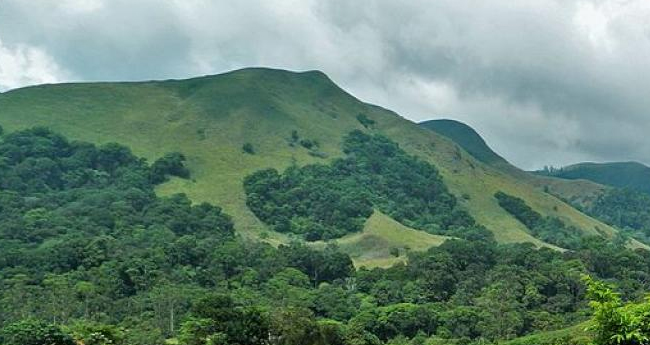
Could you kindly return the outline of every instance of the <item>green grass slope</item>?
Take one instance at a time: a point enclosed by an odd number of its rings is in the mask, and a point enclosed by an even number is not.
[[[433,131],[450,139],[478,160],[491,166],[508,173],[518,180],[524,180],[528,183],[564,199],[581,204],[586,205],[595,200],[605,187],[600,185],[598,181],[576,180],[569,181],[565,179],[539,174],[532,175],[512,165],[506,160],[490,148],[482,137],[471,127],[461,122],[455,120],[441,119],[430,120],[419,123],[422,127]]]
[[[547,174],[558,178],[574,180],[580,179],[592,181],[604,185],[621,188],[627,188],[641,192],[650,193],[650,167],[637,162],[614,162],[610,163],[582,163],[571,165],[555,171],[547,172],[542,171],[536,173],[543,174]]]
[[[492,150],[481,136],[471,127],[462,122],[446,119],[437,119],[435,120],[430,120],[419,123],[423,128],[429,129],[437,133],[449,138],[474,157],[480,161],[488,164],[507,163],[504,159]]]
[[[281,170],[293,164],[301,165],[323,161],[341,155],[340,144],[344,135],[356,128],[387,135],[408,152],[436,165],[450,189],[477,220],[493,232],[498,240],[504,242],[532,242],[538,245],[546,245],[529,235],[522,224],[500,208],[493,196],[499,190],[520,197],[542,214],[556,216],[591,233],[613,234],[612,228],[577,211],[551,195],[541,192],[539,187],[479,161],[445,137],[423,128],[385,109],[361,102],[341,89],[322,73],[313,71],[300,73],[260,68],[250,68],[217,75],[186,80],[128,83],[90,83],[47,85],[19,89],[0,94],[0,124],[8,131],[35,126],[47,126],[69,137],[96,143],[117,142],[130,146],[136,154],[152,160],[168,152],[179,151],[186,155],[193,176],[191,180],[174,179],[157,189],[161,195],[184,192],[195,202],[207,201],[219,205],[234,218],[236,228],[242,235],[257,238],[264,233],[270,242],[280,243],[288,241],[288,237],[269,231],[246,206],[242,183],[245,176],[259,169],[271,167]],[[320,154],[327,158],[316,158],[300,145],[293,147],[287,144],[292,130],[297,130],[300,137],[318,141]],[[357,118],[361,113],[376,123],[366,129]],[[244,154],[241,147],[245,143],[251,143],[257,152],[253,155]],[[419,241],[415,240],[409,246],[415,247]]]
[[[368,268],[381,267],[388,267],[398,262],[405,262],[408,251],[423,251],[433,246],[437,246],[446,241],[449,237],[430,234],[407,227],[376,210],[367,221],[362,232],[345,236],[335,241],[340,248],[351,256],[356,267],[364,266]],[[395,256],[390,252],[393,248],[398,250],[399,256]]]

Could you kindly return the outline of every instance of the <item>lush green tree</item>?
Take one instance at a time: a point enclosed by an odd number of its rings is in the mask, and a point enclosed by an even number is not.
[[[644,344],[649,341],[650,331],[649,324],[647,316],[650,311],[650,306],[647,302],[639,305],[632,304],[624,305],[621,300],[619,294],[613,291],[612,287],[604,283],[594,280],[588,276],[584,277],[587,284],[587,295],[590,300],[590,305],[594,312],[591,329],[595,334],[594,342],[598,345],[629,345]]]
[[[118,345],[125,344],[125,330],[119,327],[112,325],[103,324],[94,322],[78,322],[71,327],[70,327],[74,336],[77,341],[81,342],[85,345]]]
[[[58,326],[35,320],[25,320],[5,326],[0,332],[0,341],[4,345],[77,345],[71,335],[65,332]]]
[[[190,322],[189,326],[184,325],[182,333],[189,335],[189,344],[194,344],[196,337],[192,338],[192,332],[196,333],[203,339],[217,337],[228,344],[241,345],[256,345],[268,343],[270,328],[270,319],[268,313],[255,306],[239,306],[229,295],[211,294],[200,299],[193,308],[193,314],[198,318]],[[193,331],[187,331],[188,328],[197,330]]]

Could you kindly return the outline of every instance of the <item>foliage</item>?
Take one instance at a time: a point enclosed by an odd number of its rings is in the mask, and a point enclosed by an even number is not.
[[[169,153],[155,161],[151,167],[151,179],[154,184],[158,184],[166,181],[169,176],[175,176],[186,179],[190,177],[190,171],[185,167],[184,163],[186,159],[184,155],[175,151],[174,153]]]
[[[79,322],[71,327],[75,339],[82,342],[85,345],[118,345],[125,344],[125,331],[122,329],[113,325],[109,325],[85,321],[87,322]]]
[[[329,165],[311,165],[303,167],[291,167],[282,174],[273,169],[259,171],[247,177],[244,182],[248,205],[259,218],[273,226],[276,231],[300,234],[308,240],[330,239],[340,237],[347,233],[360,231],[365,221],[372,213],[373,206],[406,225],[432,233],[462,235],[464,229],[476,226],[473,219],[458,207],[455,197],[449,193],[438,172],[433,166],[405,153],[397,144],[382,136],[371,136],[359,131],[353,131],[345,139],[343,145],[346,158],[336,160]]]
[[[614,292],[612,287],[602,282],[595,280],[588,276],[583,276],[587,286],[587,296],[590,301],[589,303],[594,312],[590,329],[595,333],[594,342],[597,345],[627,345],[646,344],[650,339],[650,320],[647,319],[650,312],[650,302],[635,304],[631,303],[624,305],[618,293]]]
[[[64,332],[60,327],[40,321],[32,320],[24,320],[5,326],[0,332],[0,342],[5,345],[77,345],[72,337]]]
[[[313,148],[318,146],[318,144],[316,141],[308,139],[302,139],[299,141],[300,145],[309,150],[310,150]]]
[[[564,248],[575,249],[581,244],[581,230],[572,226],[568,226],[558,218],[554,217],[544,217],[529,206],[520,198],[499,191],[495,195],[501,207],[511,214],[527,227],[533,236],[546,242],[557,245]]]
[[[635,191],[628,189],[620,189],[612,188],[601,194],[595,202],[591,206],[587,208],[587,213],[605,222],[614,226],[640,240],[647,243],[650,242],[650,195],[642,192]]]
[[[242,147],[243,152],[247,153],[248,154],[255,154],[255,150],[252,144],[248,142],[246,143],[244,143]]]
[[[365,128],[369,128],[373,126],[376,122],[368,117],[366,114],[362,113],[361,113],[357,115],[356,118]]]

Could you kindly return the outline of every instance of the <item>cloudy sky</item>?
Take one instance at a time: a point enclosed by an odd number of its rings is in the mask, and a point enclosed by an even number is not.
[[[256,1],[242,0],[0,0],[0,91],[33,84],[69,81],[132,80],[179,78],[218,73],[246,66],[265,66],[299,70],[321,69],[340,85],[363,100],[390,108],[415,121],[433,118],[455,118],[476,128],[497,151],[518,166],[528,169],[584,161],[638,160],[650,164],[650,0],[411,0],[407,1],[293,0]]]

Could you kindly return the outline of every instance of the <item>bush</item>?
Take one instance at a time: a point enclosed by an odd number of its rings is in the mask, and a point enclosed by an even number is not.
[[[307,149],[311,149],[318,145],[317,142],[309,139],[301,139],[300,141],[300,145]]]
[[[248,154],[255,154],[255,152],[254,148],[252,144],[247,142],[248,143],[243,144],[242,148],[243,152],[247,153]]]
[[[356,118],[365,128],[369,128],[376,123],[375,121],[367,117],[367,115],[361,113],[359,114],[358,114]]]
[[[4,345],[77,345],[72,336],[64,332],[60,327],[37,320],[25,320],[8,325],[0,333],[0,342]]]
[[[175,176],[186,179],[190,177],[190,171],[185,167],[184,163],[186,159],[184,155],[177,152],[167,154],[155,161],[151,168],[151,179],[152,183],[157,184],[164,182],[168,179],[168,176]]]

